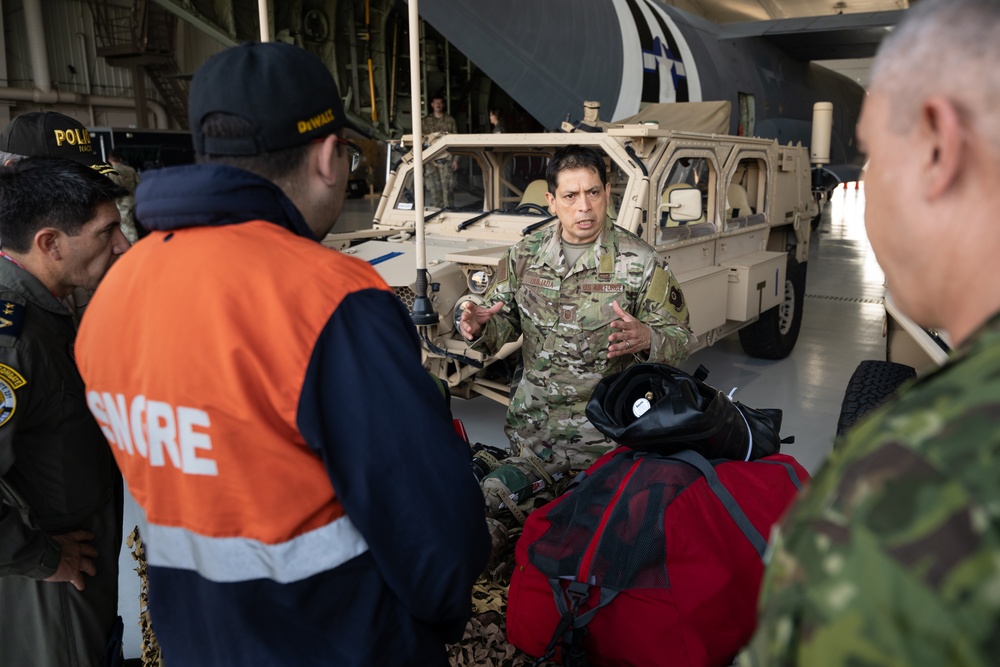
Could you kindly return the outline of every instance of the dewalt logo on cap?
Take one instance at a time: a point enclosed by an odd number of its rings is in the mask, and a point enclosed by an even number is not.
[[[320,128],[334,121],[335,117],[332,108],[330,108],[318,115],[306,120],[298,121],[297,125],[299,134],[303,134]]]
[[[77,146],[80,152],[87,153],[92,153],[91,140],[88,130],[84,128],[70,128],[63,130],[59,129],[53,130],[56,146],[61,148],[64,144],[72,146]]]

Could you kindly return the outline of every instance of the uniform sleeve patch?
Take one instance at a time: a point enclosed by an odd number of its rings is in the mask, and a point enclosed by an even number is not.
[[[0,364],[0,380],[5,382],[14,390],[18,389],[26,384],[27,380],[13,368],[4,364]]]
[[[14,370],[4,365],[0,365],[0,427],[7,423],[14,414],[16,407],[16,395],[14,389],[25,384],[24,379]],[[8,371],[21,382],[15,385],[8,377]]]
[[[656,266],[654,271],[646,297],[650,302],[664,304],[666,300],[670,274],[660,266]]]
[[[684,307],[684,300],[682,291],[680,290],[679,286],[674,285],[671,286],[668,300],[671,306],[673,306],[677,311],[681,311]]]
[[[0,335],[10,336],[14,338],[19,337],[22,329],[25,309],[23,305],[7,300],[0,300]]]

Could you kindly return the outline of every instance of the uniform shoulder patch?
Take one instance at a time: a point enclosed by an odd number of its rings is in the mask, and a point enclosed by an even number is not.
[[[661,304],[665,303],[667,296],[667,292],[670,281],[670,274],[658,264],[654,269],[653,273],[647,293],[647,298],[652,302]]]
[[[18,300],[11,299],[9,294],[0,294],[0,337],[9,337],[15,340],[19,337],[23,327],[25,312],[25,307],[19,298]]]
[[[15,390],[23,386],[27,383],[26,379],[19,373],[9,366],[0,363],[0,427],[7,423],[15,412],[16,406],[16,395]]]

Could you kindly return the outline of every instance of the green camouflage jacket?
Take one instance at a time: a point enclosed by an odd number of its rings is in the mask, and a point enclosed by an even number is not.
[[[456,121],[450,115],[445,114],[440,118],[436,118],[432,113],[423,118],[421,123],[422,127],[421,129],[423,134],[428,135],[439,132],[458,133]]]
[[[473,347],[492,354],[523,333],[522,357],[525,372],[508,409],[505,430],[513,445],[548,446],[569,454],[572,468],[583,468],[611,446],[609,441],[587,421],[584,408],[599,379],[639,362],[677,363],[686,358],[692,335],[687,328],[688,312],[680,287],[662,259],[654,250],[634,234],[613,225],[609,218],[599,238],[570,269],[565,263],[558,224],[529,236],[509,249],[500,261],[494,281],[485,297],[487,305],[503,300],[505,307],[487,323]],[[651,348],[645,353],[608,359],[608,336],[614,331],[609,324],[618,318],[611,305],[616,299],[622,309],[646,324],[651,331]]]
[[[429,135],[440,132],[458,134],[457,124],[453,117],[445,113],[441,118],[437,118],[432,114],[428,114],[421,121],[423,135]],[[445,151],[435,154],[432,159],[435,161],[453,160],[451,153]]]
[[[915,383],[852,430],[772,536],[772,552],[763,587],[758,630],[739,665],[876,666],[995,666],[1000,664],[1000,314],[981,329],[942,368]]]

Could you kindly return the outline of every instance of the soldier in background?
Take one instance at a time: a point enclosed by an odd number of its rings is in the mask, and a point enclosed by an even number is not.
[[[688,328],[688,312],[679,286],[663,259],[639,237],[615,225],[607,215],[610,193],[605,162],[600,152],[590,147],[568,146],[558,150],[548,162],[546,199],[560,223],[529,236],[510,248],[500,260],[494,281],[485,297],[488,309],[467,301],[459,328],[476,350],[494,354],[505,344],[524,334],[522,353],[524,373],[508,409],[505,430],[514,447],[546,447],[568,454],[571,468],[582,469],[611,447],[610,441],[589,423],[584,410],[595,385],[603,377],[640,362],[678,363],[686,358],[692,335]]]
[[[856,426],[837,449],[775,533],[762,595],[758,631],[739,665],[997,665],[1000,654],[1000,280],[990,269],[1000,254],[1000,230],[996,218],[1000,202],[1000,116],[995,105],[1000,93],[1000,4],[994,0],[921,0],[885,40],[875,62],[858,129],[859,146],[868,153],[866,222],[870,241],[899,307],[920,325],[947,330],[956,348],[947,364],[902,390],[894,399]]]
[[[135,206],[134,194],[140,180],[137,172],[125,160],[124,154],[118,149],[114,148],[109,152],[108,157],[110,163],[119,176],[115,181],[130,193],[116,202],[122,219],[122,230],[128,240],[134,244],[139,237],[134,218]]]
[[[458,168],[458,160],[449,153],[445,152],[435,156],[433,160],[425,163],[425,178],[428,195],[428,206],[450,207],[454,205],[454,198],[453,193],[456,182],[456,172]],[[427,135],[438,133],[458,133],[457,126],[455,119],[444,112],[444,98],[439,94],[431,98],[430,104],[432,113],[422,119],[422,132]]]

